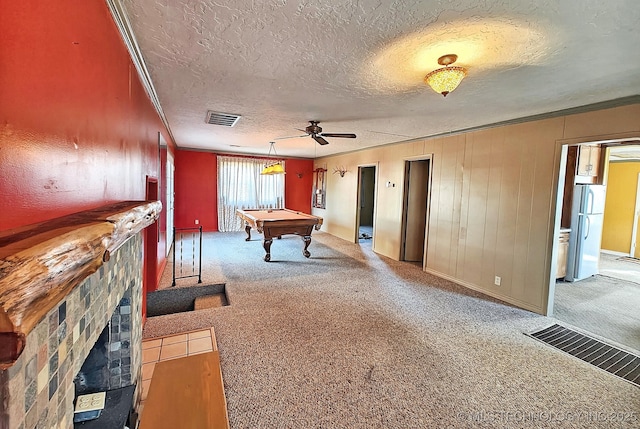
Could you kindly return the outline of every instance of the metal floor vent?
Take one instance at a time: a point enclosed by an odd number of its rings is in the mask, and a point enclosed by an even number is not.
[[[208,111],[205,121],[208,124],[225,126],[229,127],[233,127],[242,116],[233,114]]]
[[[640,357],[607,344],[588,336],[567,328],[555,324],[547,328],[527,335],[543,342],[619,377],[635,385],[640,387]]]

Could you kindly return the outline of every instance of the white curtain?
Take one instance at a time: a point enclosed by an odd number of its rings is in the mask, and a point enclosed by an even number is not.
[[[284,174],[268,175],[259,175],[265,165],[265,159],[224,156],[217,156],[218,168],[218,228],[220,232],[233,231],[239,231],[243,229],[243,223],[236,214],[236,209],[253,209],[284,208]],[[284,169],[284,161],[281,162]]]

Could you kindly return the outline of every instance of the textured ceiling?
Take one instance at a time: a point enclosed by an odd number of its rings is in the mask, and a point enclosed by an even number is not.
[[[271,139],[300,135],[309,120],[319,120],[325,133],[357,133],[358,139],[327,138],[331,144],[321,147],[309,137],[278,140],[275,148],[280,156],[316,157],[443,133],[640,94],[640,30],[640,10],[636,0],[539,1],[535,0],[424,0],[260,1],[250,0],[220,1],[121,0],[129,19],[174,138],[179,147],[242,153],[267,154]],[[468,77],[446,99],[432,91],[422,80],[425,74],[438,67],[437,57],[451,53],[458,54],[458,65],[468,68]],[[236,126],[231,128],[205,124],[207,110],[242,115]]]

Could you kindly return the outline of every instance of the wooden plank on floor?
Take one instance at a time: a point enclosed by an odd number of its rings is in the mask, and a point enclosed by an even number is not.
[[[195,298],[194,303],[194,311],[212,308],[216,308],[225,306],[224,294],[213,294],[211,295],[206,295]]]
[[[156,365],[142,415],[140,429],[211,428],[229,428],[226,402],[218,352],[214,351],[160,362]]]

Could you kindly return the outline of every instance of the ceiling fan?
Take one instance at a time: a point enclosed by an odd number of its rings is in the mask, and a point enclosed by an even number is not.
[[[307,135],[312,137],[315,141],[321,145],[327,145],[329,142],[323,138],[325,137],[336,138],[356,138],[356,135],[351,133],[322,133],[322,128],[318,125],[320,121],[309,121],[310,125],[303,130],[301,129],[299,130],[307,133],[305,135],[276,138],[275,140],[294,138],[306,137]]]

